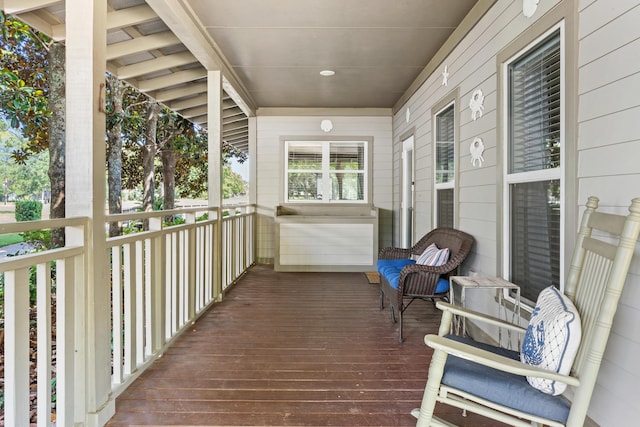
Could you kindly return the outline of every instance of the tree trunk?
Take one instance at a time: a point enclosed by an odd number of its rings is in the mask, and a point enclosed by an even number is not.
[[[147,126],[145,130],[145,144],[142,148],[143,178],[143,211],[148,212],[153,211],[154,201],[155,182],[154,175],[154,160],[157,150],[156,137],[157,139],[158,112],[160,108],[158,102],[150,102],[147,111]],[[148,230],[148,221],[145,220],[144,228]]]
[[[49,176],[51,187],[50,218],[65,218],[65,212],[65,46],[60,43],[53,43],[50,47],[48,55],[49,63],[48,77],[49,83],[49,95],[48,106],[52,113],[49,119]],[[51,229],[51,248],[63,247],[65,243],[65,232],[63,228]]]
[[[111,119],[108,123],[107,136],[107,141],[108,199],[109,213],[113,214],[122,213],[122,129],[123,107],[124,84],[116,77],[110,74],[107,78],[107,82],[112,104]],[[121,222],[109,222],[109,236],[118,236],[122,234],[122,229]]]
[[[175,178],[177,159],[176,153],[175,153],[173,144],[170,140],[161,151],[162,166],[163,186],[164,193],[163,208],[165,210],[170,210],[175,208]],[[165,222],[173,222],[173,216],[171,215],[165,217]]]

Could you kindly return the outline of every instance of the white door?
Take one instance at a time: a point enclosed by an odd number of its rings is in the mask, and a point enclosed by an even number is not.
[[[407,248],[412,246],[413,234],[413,214],[414,208],[413,204],[414,180],[414,158],[413,154],[414,146],[414,138],[411,136],[403,141],[402,164],[402,190],[401,213],[401,243],[403,247]]]

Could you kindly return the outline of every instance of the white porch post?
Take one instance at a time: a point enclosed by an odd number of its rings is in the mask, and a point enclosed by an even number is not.
[[[89,218],[87,233],[83,236],[82,229],[67,228],[66,245],[71,246],[84,243],[86,247],[84,280],[78,280],[81,288],[76,290],[77,317],[76,368],[77,376],[75,380],[76,423],[91,426],[103,426],[115,411],[115,404],[111,397],[110,330],[110,287],[108,277],[108,254],[106,248],[105,215],[105,127],[104,98],[106,59],[106,30],[107,0],[66,0],[66,103],[66,216],[85,216]]]
[[[209,206],[213,206],[219,208],[222,206],[222,169],[221,165],[222,153],[222,101],[223,97],[222,74],[218,69],[214,71],[208,71],[207,77],[208,85],[208,172],[208,188]],[[222,301],[222,258],[223,254],[222,221],[222,211],[218,209],[219,214],[217,225],[216,239],[214,243],[215,251],[216,255],[213,260],[214,264],[214,287],[213,292],[214,298],[218,301]]]

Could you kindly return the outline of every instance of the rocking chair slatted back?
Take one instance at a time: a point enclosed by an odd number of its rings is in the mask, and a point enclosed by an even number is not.
[[[619,300],[623,289],[640,230],[640,199],[634,199],[629,209],[630,213],[627,217],[605,213],[595,212],[598,206],[598,198],[589,197],[585,210],[565,288],[565,292],[574,303],[581,317],[583,333],[582,342],[572,369],[573,375],[580,379],[582,385],[577,388],[573,400],[573,405],[567,424],[571,426],[574,420],[584,419],[602,360]]]

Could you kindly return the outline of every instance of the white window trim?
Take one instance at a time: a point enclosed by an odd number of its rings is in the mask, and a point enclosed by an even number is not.
[[[563,255],[565,250],[564,227],[565,229],[566,181],[565,167],[566,159],[566,111],[565,100],[566,74],[565,70],[566,64],[565,23],[563,19],[534,40],[516,54],[502,64],[502,73],[504,77],[502,83],[503,105],[508,105],[509,89],[508,69],[510,64],[527,54],[542,41],[553,33],[559,30],[560,34],[560,82],[562,89],[560,93],[560,168],[508,174],[509,150],[510,150],[508,129],[509,125],[509,109],[505,108],[503,112],[504,116],[502,121],[503,125],[502,133],[503,137],[503,177],[503,225],[502,241],[503,248],[502,255],[503,277],[509,277],[511,264],[510,256],[511,252],[510,213],[510,185],[517,183],[522,183],[546,180],[559,180],[561,197],[560,210],[560,256],[559,260],[560,272],[560,290],[564,292],[565,265]],[[530,312],[534,309],[526,303],[521,303],[522,308]],[[509,301],[514,302],[506,290],[504,297]]]

